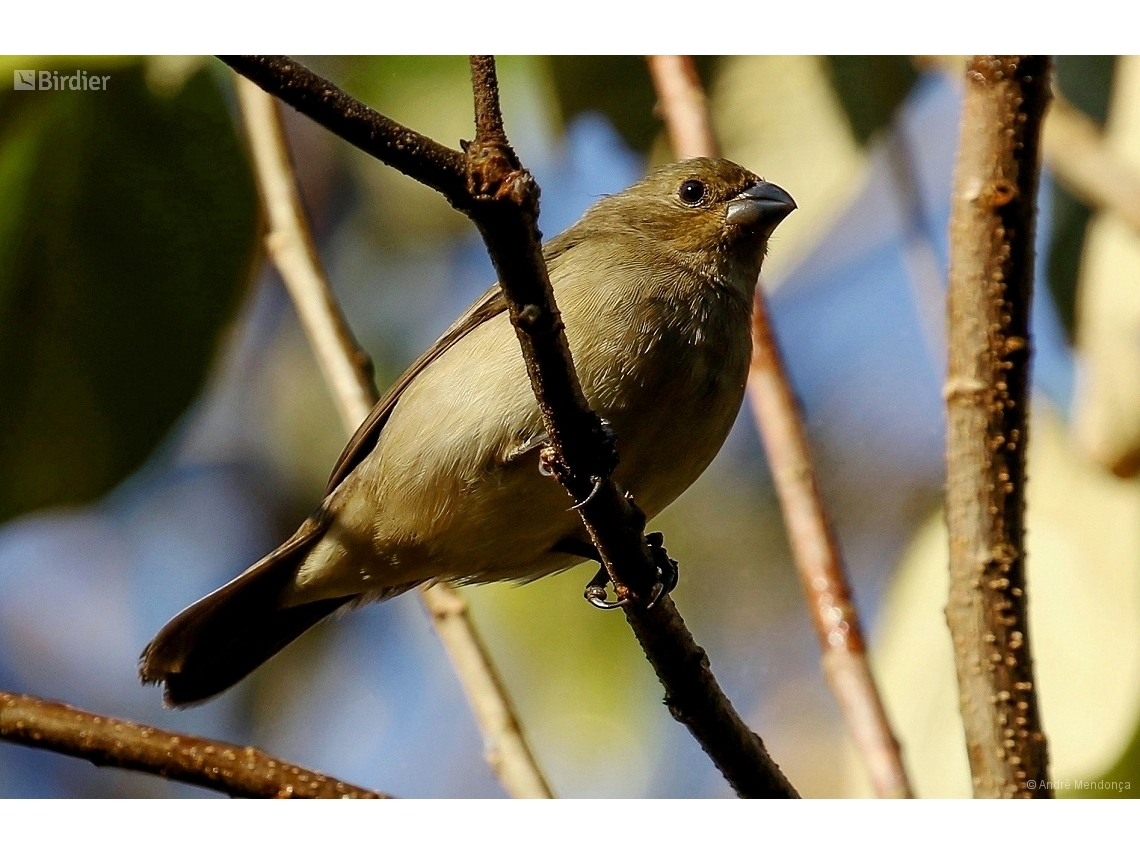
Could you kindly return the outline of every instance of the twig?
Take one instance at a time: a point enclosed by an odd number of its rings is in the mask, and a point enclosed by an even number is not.
[[[87,712],[61,703],[0,691],[0,739],[87,760],[96,765],[141,771],[222,792],[235,797],[284,798],[390,798],[384,794],[356,787],[265,754],[257,749],[208,740]]]
[[[1111,210],[1136,233],[1140,235],[1140,174],[1116,153],[1094,122],[1080,110],[1064,99],[1055,96],[1044,126],[1042,145],[1045,161],[1060,181],[1085,203],[1093,207]]]
[[[626,607],[625,614],[666,692],[665,703],[673,717],[687,727],[735,790],[741,797],[778,798],[798,798],[798,794],[769,755],[760,737],[745,725],[716,681],[704,650],[697,645],[670,597],[665,594],[650,611],[639,607]]]
[[[882,798],[910,798],[912,794],[898,743],[892,731],[868,662],[858,614],[850,593],[842,557],[820,493],[798,407],[783,365],[761,289],[757,288],[753,314],[753,355],[748,387],[753,414],[762,439],[781,506],[796,567],[809,602],[812,619],[823,652],[822,666],[857,748],[866,765],[876,794]]]
[[[648,612],[639,605],[657,575],[644,533],[644,516],[610,479],[614,458],[612,440],[586,402],[576,375],[542,256],[537,221],[539,188],[499,131],[502,125],[493,60],[489,56],[472,59],[478,134],[461,155],[419,138],[417,144],[432,157],[434,186],[456,208],[467,213],[480,230],[498,274],[550,441],[546,462],[577,502],[593,496],[579,511],[619,594],[635,599],[625,613],[665,689],[673,716],[687,725],[739,794],[753,796],[795,796],[795,791],[767,754],[760,739],[748,729],[714,681],[704,653],[694,642],[667,596]],[[247,57],[222,59],[257,84],[385,162],[416,178],[425,170],[391,154],[395,146],[375,137],[387,132],[404,139],[411,132],[389,121],[289,59]],[[441,175],[460,163],[460,174]],[[360,134],[361,123],[376,133]],[[327,107],[335,101],[343,115]]]
[[[273,98],[239,75],[235,75],[236,90],[251,150],[258,185],[268,221],[265,245],[297,309],[298,317],[317,356],[317,361],[339,409],[344,423],[350,432],[367,417],[378,397],[373,381],[372,364],[353,336],[326,278],[313,242],[296,185],[280,118]]]
[[[912,795],[898,744],[892,732],[866,656],[864,640],[839,549],[816,480],[800,413],[769,318],[762,287],[756,288],[753,316],[753,355],[748,384],[750,402],[774,480],[797,570],[811,607],[813,621],[823,653],[822,667],[857,747],[866,764],[876,793],[881,797],[904,798]],[[690,57],[648,57],[667,129],[678,157],[716,156],[717,150],[701,86]]]
[[[350,433],[367,417],[378,397],[372,382],[369,360],[355,340],[319,261],[298,192],[276,101],[256,85],[236,75],[236,88],[251,148],[256,175],[269,222],[265,243],[296,307],[300,319],[341,412],[343,422]],[[464,688],[483,736],[487,759],[508,793],[517,798],[551,798],[551,791],[523,735],[506,690],[470,619],[465,600],[446,583],[420,589],[420,594]]]
[[[1029,312],[1033,278],[1035,215],[1042,121],[1049,99],[1051,63],[1047,57],[977,57],[968,62],[952,205],[948,317],[949,359],[946,389],[948,429],[946,510],[950,551],[950,588],[947,618],[953,640],[964,726],[976,797],[1047,797],[1047,743],[1041,728],[1029,640],[1023,534],[1025,459],[1028,419]]]
[[[646,58],[658,98],[658,109],[664,121],[675,156],[680,160],[704,156],[715,157],[718,148],[712,131],[705,92],[691,57],[674,55],[651,55]]]

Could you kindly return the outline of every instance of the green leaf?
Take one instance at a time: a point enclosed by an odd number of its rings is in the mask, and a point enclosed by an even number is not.
[[[918,75],[909,58],[902,56],[845,55],[827,57],[827,65],[835,91],[843,105],[853,132],[859,143],[865,145],[874,134],[889,124],[898,108],[906,98]]]
[[[244,149],[215,78],[205,70],[192,74],[176,92],[155,93],[148,87],[141,62],[99,71],[111,75],[106,91],[0,91],[0,402],[0,520],[53,503],[91,501],[123,478],[146,458],[199,391],[220,333],[252,271],[257,230],[257,200]],[[59,74],[75,72],[71,59]]]

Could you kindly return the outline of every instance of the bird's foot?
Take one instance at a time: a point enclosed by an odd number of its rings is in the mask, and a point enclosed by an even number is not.
[[[663,536],[661,532],[653,532],[646,535],[646,539],[650,549],[657,575],[657,580],[651,589],[647,609],[653,607],[663,595],[671,593],[675,588],[679,580],[679,566],[677,562],[669,557],[663,543]]]
[[[659,532],[654,532],[646,535],[656,572],[656,580],[650,590],[646,606],[647,610],[657,604],[661,597],[674,591],[679,579],[679,567],[676,561],[669,557],[663,545],[663,535]],[[584,597],[594,606],[601,609],[614,609],[628,604],[633,601],[625,596],[612,601],[608,599],[607,588],[611,580],[605,567],[601,566],[584,591]]]
[[[601,439],[605,449],[604,453],[608,460],[605,473],[590,475],[590,492],[586,497],[571,506],[571,510],[578,510],[589,504],[597,495],[601,487],[616,468],[618,461],[618,455],[616,449],[616,435],[609,421],[599,418]],[[538,466],[540,474],[546,477],[559,476],[559,480],[565,484],[562,475],[567,474],[564,463],[550,444],[549,435],[544,432],[509,456],[513,459],[523,453],[536,447],[540,448]]]

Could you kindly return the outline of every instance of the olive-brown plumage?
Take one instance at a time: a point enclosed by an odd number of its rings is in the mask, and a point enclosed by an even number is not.
[[[538,455],[544,441],[542,421],[497,285],[460,318],[391,388],[357,432],[337,463],[324,502],[289,541],[233,581],[186,609],[163,628],[143,653],[140,673],[146,682],[165,682],[167,702],[180,706],[206,699],[235,683],[315,623],[342,606],[394,596],[426,581],[472,582],[533,579],[577,564],[589,540],[565,490],[539,470]],[[742,402],[751,351],[750,318],[752,295],[771,231],[795,206],[788,194],[728,160],[697,159],[665,166],[623,192],[599,201],[576,224],[543,247],[550,276],[584,394],[615,432],[620,462],[613,476],[651,518],[675,500],[710,463],[725,439]]]

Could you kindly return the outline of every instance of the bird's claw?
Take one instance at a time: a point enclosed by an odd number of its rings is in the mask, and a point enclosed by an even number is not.
[[[581,501],[571,506],[571,510],[577,510],[583,508],[594,499],[605,480],[597,476],[591,476],[591,482],[592,486],[591,491],[587,497]]]
[[[595,607],[604,610],[610,610],[622,607],[632,602],[627,598],[622,598],[612,601],[607,600],[607,593],[605,588],[600,586],[587,586],[585,593],[585,598]]]
[[[603,565],[587,586],[584,592],[584,596],[594,607],[605,610],[609,610],[625,606],[631,601],[627,598],[619,598],[610,602],[607,597],[607,586],[611,581],[605,568]]]

